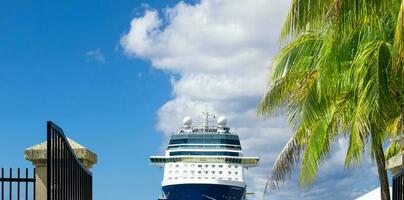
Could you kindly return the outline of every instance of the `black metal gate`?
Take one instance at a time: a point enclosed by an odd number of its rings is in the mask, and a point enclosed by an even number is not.
[[[48,200],[92,200],[92,173],[83,166],[76,156],[67,139],[64,134],[62,129],[52,122],[48,120],[47,125],[47,147],[48,151],[47,156],[48,163],[47,164],[47,183],[48,181],[47,196]]]
[[[1,175],[0,180],[1,186],[0,191],[1,189],[1,200],[3,200],[7,199],[11,200],[15,199],[20,200],[21,198],[27,200],[31,199],[35,200],[35,168],[33,173],[32,178],[29,178],[29,173],[28,169],[25,169],[25,177],[22,177],[22,175],[19,167],[17,170],[17,176],[13,175],[13,171],[11,167],[8,171],[8,177],[6,177],[5,170],[4,168],[1,168]],[[29,186],[32,185],[31,187]]]
[[[404,182],[403,184],[404,179],[403,174],[404,176],[404,170],[401,170],[400,172],[393,177],[393,200],[404,200]]]

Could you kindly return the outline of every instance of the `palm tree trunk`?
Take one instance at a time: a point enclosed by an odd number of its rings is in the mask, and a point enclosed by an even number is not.
[[[372,140],[379,140],[373,142],[375,152],[375,156],[377,165],[378,172],[380,185],[381,191],[381,200],[390,200],[389,181],[388,183],[387,171],[385,167],[385,159],[383,149],[381,142],[377,136],[375,137],[373,137],[374,135],[372,134]]]

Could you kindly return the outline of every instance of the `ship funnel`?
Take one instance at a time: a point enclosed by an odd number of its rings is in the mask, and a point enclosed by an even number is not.
[[[192,123],[192,118],[188,116],[184,118],[183,121],[184,127],[191,127]]]
[[[225,127],[227,122],[227,120],[224,116],[220,116],[222,117],[219,117],[217,121],[218,127]]]

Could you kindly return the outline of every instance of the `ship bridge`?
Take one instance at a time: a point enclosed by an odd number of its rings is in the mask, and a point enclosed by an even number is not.
[[[204,120],[203,126],[192,126],[192,119],[187,117],[183,120],[184,125],[177,133],[172,135],[166,150],[165,156],[150,156],[151,164],[163,166],[167,163],[174,162],[187,162],[202,163],[206,162],[227,163],[238,164],[247,167],[253,167],[257,165],[259,160],[258,157],[243,157],[243,153],[239,137],[238,135],[232,133],[226,125],[227,120],[223,117],[219,118],[216,126],[209,126],[208,119],[210,115],[206,114]]]

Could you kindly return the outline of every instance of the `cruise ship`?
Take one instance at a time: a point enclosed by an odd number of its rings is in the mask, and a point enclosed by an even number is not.
[[[246,200],[246,185],[244,177],[244,170],[248,168],[258,166],[259,157],[247,157],[243,156],[243,152],[238,135],[231,132],[230,128],[225,125],[227,121],[225,117],[219,117],[214,125],[211,126],[213,116],[206,112],[203,114],[202,125],[198,126],[193,126],[191,117],[185,117],[183,121],[183,127],[176,133],[171,136],[169,143],[164,156],[151,156],[150,159],[152,165],[160,166],[164,172],[164,176],[162,182],[162,196],[158,199],[163,200]]]

